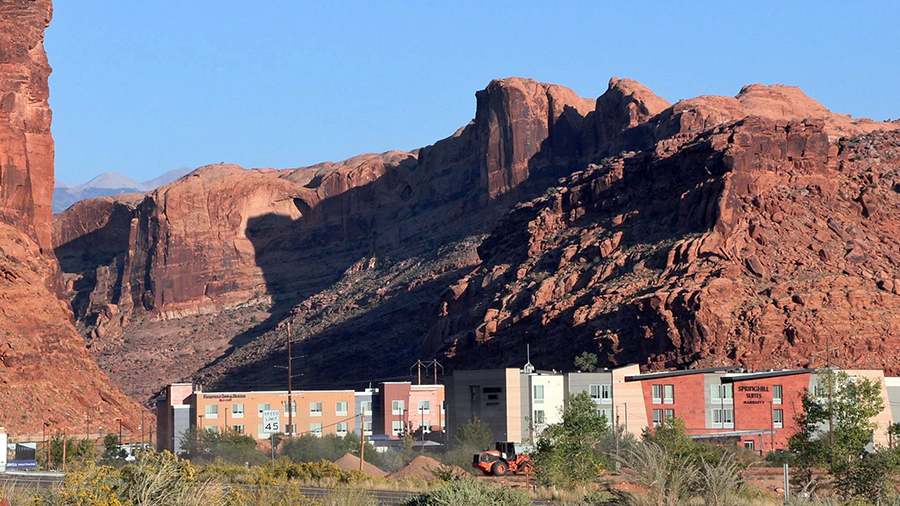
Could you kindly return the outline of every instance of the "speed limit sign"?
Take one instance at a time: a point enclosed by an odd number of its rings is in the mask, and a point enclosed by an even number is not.
[[[272,434],[281,432],[280,417],[280,410],[263,410],[263,432]]]

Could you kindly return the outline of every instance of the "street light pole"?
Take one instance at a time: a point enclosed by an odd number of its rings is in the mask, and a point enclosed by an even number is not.
[[[291,322],[287,321],[287,340],[288,362],[288,410],[289,432],[289,437],[291,437],[295,431],[293,423],[293,414],[292,391],[292,366],[291,343]]]

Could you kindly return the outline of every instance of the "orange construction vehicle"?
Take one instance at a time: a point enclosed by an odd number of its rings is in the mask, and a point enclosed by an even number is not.
[[[522,474],[533,471],[533,465],[527,453],[516,453],[515,444],[512,442],[495,442],[495,449],[479,453],[473,456],[473,467],[480,470],[486,475],[503,476],[510,472],[517,474]]]

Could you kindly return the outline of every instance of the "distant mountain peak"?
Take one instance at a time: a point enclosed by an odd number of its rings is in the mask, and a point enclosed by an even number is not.
[[[138,182],[127,176],[113,172],[103,172],[84,184],[72,185],[57,180],[55,184],[52,207],[54,214],[61,212],[80,200],[96,197],[111,196],[126,193],[144,193],[174,181],[192,171],[187,167],[180,167],[166,172],[158,177],[142,182]]]

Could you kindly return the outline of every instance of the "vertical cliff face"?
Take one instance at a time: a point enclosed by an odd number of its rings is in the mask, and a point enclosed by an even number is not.
[[[87,414],[93,421],[93,432],[100,423],[112,428],[115,418],[121,418],[127,431],[137,430],[142,409],[111,383],[88,354],[82,338],[74,328],[68,302],[57,297],[57,288],[60,284],[59,269],[51,247],[51,203],[53,184],[53,141],[50,133],[51,113],[47,102],[49,67],[42,43],[44,31],[50,20],[52,9],[50,0],[19,0],[0,2],[0,424],[13,434],[40,434],[45,422],[52,430],[64,428],[83,430]]]
[[[583,99],[567,88],[519,78],[492,81],[486,90],[478,92],[475,121],[448,138],[411,153],[399,151],[362,155],[340,162],[286,170],[248,170],[232,165],[210,165],[148,194],[134,205],[101,198],[82,202],[55,217],[53,238],[63,269],[70,278],[69,287],[77,314],[91,324],[99,313],[144,312],[167,318],[200,313],[268,298],[270,294],[307,293],[339,277],[345,269],[365,255],[403,255],[489,229],[492,217],[503,209],[491,200],[514,189],[546,169],[572,167],[581,153],[579,136],[584,116],[594,109],[594,99]],[[109,235],[132,238],[119,246],[121,254],[97,254],[110,248]],[[133,221],[125,220],[125,207],[131,207]],[[103,298],[116,308],[103,308]]]
[[[50,225],[52,213],[51,202],[54,181],[53,166],[54,146],[50,131],[51,113],[48,103],[48,78],[51,70],[43,46],[43,34],[50,21],[52,13],[51,1],[12,1],[0,3],[0,119],[0,145],[3,155],[0,159],[0,219],[25,232],[36,241],[42,252],[51,253]]]
[[[509,78],[491,82],[485,90],[476,93],[477,102],[475,131],[482,183],[491,199],[508,191],[528,179],[531,172],[555,165],[564,168],[576,162],[581,154],[579,135],[584,117],[594,108],[595,100],[581,98],[568,88],[519,78]]]

